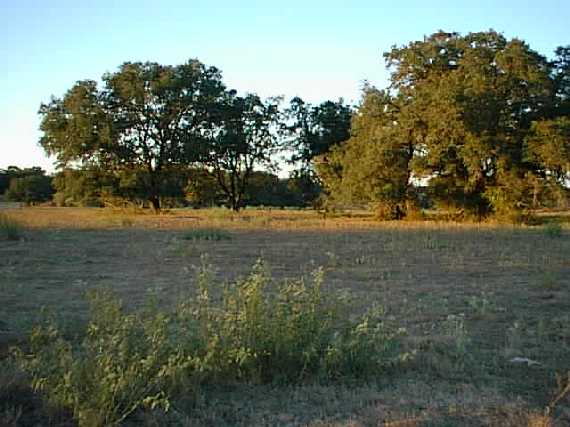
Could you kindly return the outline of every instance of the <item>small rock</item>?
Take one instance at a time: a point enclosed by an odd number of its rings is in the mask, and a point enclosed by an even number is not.
[[[511,363],[521,364],[525,363],[528,365],[526,366],[531,366],[535,365],[539,366],[542,364],[540,363],[527,358],[521,357],[515,357],[511,359],[510,360]]]

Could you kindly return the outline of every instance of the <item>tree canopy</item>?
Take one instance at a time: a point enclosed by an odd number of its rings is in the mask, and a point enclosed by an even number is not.
[[[219,100],[224,96],[226,89],[222,82],[220,71],[213,67],[208,67],[196,60],[192,60],[185,64],[176,66],[166,66],[155,63],[124,63],[116,73],[106,74],[103,78],[104,89],[99,90],[94,81],[80,81],[61,99],[55,99],[40,107],[42,136],[40,143],[48,154],[56,155],[60,167],[74,165],[103,167],[109,171],[144,171],[143,184],[147,198],[155,209],[159,208],[162,189],[163,174],[173,166],[187,165],[198,160],[197,155],[208,138],[211,124],[215,119]]]
[[[14,166],[10,166],[5,170],[0,170],[0,194],[4,194],[6,201],[23,202],[27,204],[49,201],[53,193],[52,180],[41,167],[34,167],[21,169]]]
[[[274,155],[279,146],[279,122],[280,114],[278,109],[279,99],[263,101],[256,95],[249,94],[241,98],[231,91],[220,105],[218,118],[213,124],[211,136],[203,147],[204,151],[201,154],[201,161],[204,165],[212,170],[220,187],[226,198],[226,205],[233,210],[239,210],[243,204],[248,182],[256,166],[261,166],[271,169],[276,165]]]
[[[89,80],[79,81],[61,98],[55,98],[40,107],[43,149],[57,158],[60,173],[54,181],[61,203],[100,204],[115,197],[147,202],[158,210],[162,202],[186,200],[199,205],[224,203],[235,211],[248,204],[279,200],[282,196],[295,204],[308,205],[318,200],[321,189],[334,203],[372,205],[383,218],[403,218],[428,199],[439,207],[479,217],[491,214],[519,217],[530,210],[566,196],[570,177],[570,46],[557,48],[552,61],[533,50],[526,43],[491,30],[464,35],[440,31],[424,39],[393,48],[383,55],[391,74],[389,87],[384,90],[365,84],[359,106],[355,109],[340,100],[311,105],[297,96],[282,110],[280,97],[263,100],[255,94],[240,95],[224,86],[220,71],[193,59],[177,67],[152,63],[124,63],[116,72],[103,75],[101,87]],[[273,175],[284,158],[297,167],[286,185]],[[276,192],[267,191],[269,183],[282,189]],[[0,186],[7,187],[7,179],[0,173]],[[264,193],[263,197],[253,194],[255,188]]]
[[[374,202],[388,208],[390,215],[397,216],[417,203],[413,188],[423,183],[428,186],[432,198],[441,206],[450,206],[478,216],[496,213],[521,212],[537,204],[540,195],[559,189],[569,177],[568,170],[569,151],[567,107],[568,99],[568,50],[561,48],[557,50],[557,60],[550,62],[519,39],[508,40],[501,34],[492,31],[466,34],[439,32],[425,39],[394,48],[384,56],[391,73],[391,85],[385,92],[369,87],[365,88],[361,104],[353,119],[351,138],[335,150],[319,170],[332,197],[343,200]]]

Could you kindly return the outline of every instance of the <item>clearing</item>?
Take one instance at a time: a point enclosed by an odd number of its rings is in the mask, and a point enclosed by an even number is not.
[[[493,224],[415,223],[376,223],[363,212],[343,217],[324,218],[313,211],[247,211],[236,215],[224,210],[176,210],[160,215],[98,209],[23,208],[4,211],[27,227],[20,241],[0,241],[0,339],[0,353],[6,354],[7,345],[20,342],[42,315],[41,306],[53,312],[71,337],[85,325],[87,305],[84,296],[88,288],[109,287],[133,308],[141,305],[152,291],[166,304],[173,302],[180,293],[195,285],[194,271],[205,255],[220,279],[232,280],[246,274],[257,258],[264,258],[276,279],[304,276],[319,266],[325,267],[327,288],[346,290],[359,311],[378,303],[386,308],[387,320],[408,330],[403,343],[414,356],[406,364],[364,384],[276,386],[239,385],[222,389],[204,390],[203,396],[179,414],[180,425],[278,425],[349,426],[524,425],[547,406],[556,390],[555,375],[570,371],[570,235],[567,228],[553,232],[544,227],[516,227]],[[554,409],[558,425],[570,425],[570,404],[567,398]],[[510,362],[515,357],[530,359],[538,364]]]

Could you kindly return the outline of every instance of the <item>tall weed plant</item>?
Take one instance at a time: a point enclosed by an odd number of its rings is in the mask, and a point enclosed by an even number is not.
[[[216,304],[212,294],[212,283],[208,269],[200,271],[198,298],[187,307],[182,307],[178,311],[183,323],[195,324],[194,329],[199,335],[195,338],[203,352],[200,356],[202,367],[213,375],[212,381],[221,378],[230,378],[252,382],[293,382],[311,379],[327,380],[343,377],[354,377],[377,373],[391,361],[396,349],[397,335],[403,331],[393,331],[384,324],[381,311],[377,310],[355,319],[351,316],[350,306],[340,293],[323,292],[324,276],[322,269],[316,270],[308,282],[304,279],[286,281],[271,289],[271,276],[262,261],[258,261],[247,278],[234,284],[225,286],[220,304]]]
[[[120,302],[110,292],[98,291],[89,294],[91,317],[85,336],[80,344],[75,346],[61,336],[57,326],[51,321],[36,327],[31,334],[29,355],[19,351],[16,355],[21,367],[31,376],[33,390],[42,393],[53,406],[69,409],[81,426],[117,425],[137,409],[144,407],[169,409],[168,395],[176,382],[175,378],[186,368],[183,356],[173,345],[168,329],[170,322],[168,316],[160,312],[126,314]]]
[[[33,389],[42,393],[52,405],[70,410],[80,425],[117,425],[136,411],[146,408],[168,410],[173,398],[198,391],[201,385],[235,382],[260,383],[293,383],[311,381],[327,381],[378,375],[389,365],[398,360],[398,336],[403,332],[389,327],[384,323],[382,310],[376,309],[360,317],[351,317],[351,308],[342,294],[323,290],[324,282],[323,269],[316,270],[310,280],[301,279],[275,284],[265,264],[259,260],[246,278],[231,284],[221,285],[215,282],[209,268],[205,265],[199,270],[195,295],[185,298],[175,309],[165,312],[151,306],[134,313],[126,312],[119,301],[110,292],[100,291],[90,293],[91,314],[85,335],[80,343],[73,343],[62,337],[57,326],[52,322],[36,327],[31,335],[30,352],[17,351],[16,359],[32,380]]]
[[[24,227],[20,223],[4,213],[0,213],[0,240],[10,240],[14,241],[19,240],[23,237]]]

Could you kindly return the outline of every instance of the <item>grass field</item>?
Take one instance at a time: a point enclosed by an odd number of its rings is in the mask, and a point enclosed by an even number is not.
[[[236,384],[229,386],[205,388],[193,402],[178,401],[167,421],[175,425],[448,426],[495,426],[545,425],[544,411],[557,392],[556,375],[570,372],[570,231],[556,226],[519,227],[496,224],[469,224],[430,222],[378,223],[361,211],[348,216],[325,216],[311,211],[247,211],[238,215],[224,210],[177,210],[160,215],[97,209],[22,208],[3,211],[23,225],[20,239],[0,241],[0,352],[6,359],[9,345],[25,345],[25,337],[42,316],[42,306],[54,313],[70,339],[75,338],[87,322],[86,290],[102,287],[113,289],[132,309],[142,306],[151,291],[164,306],[176,301],[177,296],[195,286],[195,272],[205,254],[219,280],[232,280],[246,274],[258,258],[264,258],[277,280],[307,275],[318,266],[324,267],[327,290],[346,292],[354,302],[356,313],[378,303],[385,307],[387,321],[406,330],[402,345],[412,357],[378,377],[360,381],[321,384],[275,385]],[[20,390],[11,407],[0,407],[0,424],[25,425],[46,416],[34,397],[18,383],[17,372],[0,377],[0,399]],[[570,400],[564,396],[553,409],[549,420],[556,426],[570,425]],[[136,422],[161,426],[162,422],[151,414]],[[518,356],[538,363],[512,362]]]

